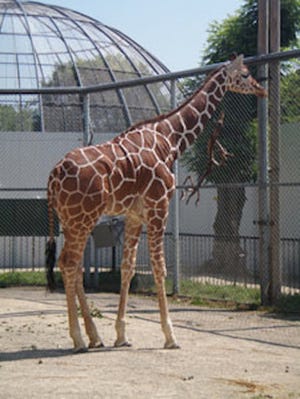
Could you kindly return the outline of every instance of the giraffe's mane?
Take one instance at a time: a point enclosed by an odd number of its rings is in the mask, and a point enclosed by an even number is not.
[[[163,113],[152,118],[141,121],[139,121],[131,126],[127,129],[126,129],[124,133],[125,133],[129,132],[146,125],[162,121],[163,120],[170,117],[176,113],[180,110],[195,97],[198,95],[198,94],[212,77],[213,76],[219,72],[223,67],[224,66],[220,66],[220,67],[213,71],[208,75],[207,76],[204,81],[198,89],[189,97],[178,107],[174,109],[167,113]]]

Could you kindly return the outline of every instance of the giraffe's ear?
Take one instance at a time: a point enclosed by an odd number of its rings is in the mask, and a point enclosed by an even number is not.
[[[244,57],[242,53],[241,55],[237,56],[227,65],[227,71],[230,73],[234,72],[235,70],[239,70],[241,69],[243,65],[243,61]]]

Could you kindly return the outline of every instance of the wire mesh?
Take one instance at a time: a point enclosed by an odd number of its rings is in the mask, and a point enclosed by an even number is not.
[[[193,197],[188,204],[181,200],[180,207],[180,245],[181,281],[189,281],[206,285],[228,285],[259,288],[260,282],[259,259],[257,157],[257,124],[255,99],[229,94],[222,105],[226,122],[219,141],[235,156],[229,158],[225,166],[215,169],[200,190],[200,202],[196,207]],[[35,269],[43,267],[46,235],[30,233],[29,224],[27,233],[21,233],[17,221],[12,221],[8,207],[9,201],[32,200],[32,208],[27,216],[37,230],[47,230],[47,223],[44,217],[33,220],[30,216],[30,212],[36,213],[36,200],[45,201],[47,180],[50,171],[57,161],[68,151],[83,144],[83,113],[82,98],[77,94],[42,95],[44,130],[42,134],[40,111],[36,95],[0,95],[0,195],[2,224],[10,227],[10,234],[0,235],[0,270]],[[300,103],[296,94],[299,89],[299,59],[282,62],[280,109],[281,113],[279,144],[279,180],[276,184],[279,189],[280,258],[280,273],[283,292],[294,293],[299,292],[300,270],[300,220],[299,199],[300,179],[299,151]],[[113,122],[121,131],[125,111],[119,104],[111,105],[113,98],[118,99],[116,90],[102,92],[98,95],[91,93],[90,112],[94,144],[112,138],[117,133],[109,133]],[[203,135],[180,164],[179,191],[183,190],[183,181],[188,174],[192,174],[195,180],[205,170],[207,163],[207,140],[215,125],[217,118],[213,118]],[[114,258],[119,269],[122,255],[122,246],[117,246],[114,253],[111,248],[96,249],[91,238],[85,260],[86,267],[94,271],[110,270]],[[123,89],[123,94],[131,108],[131,116],[134,120],[151,117],[156,111],[147,89],[142,93],[139,87],[132,91]],[[145,232],[141,238],[137,260],[137,271],[140,276],[141,288],[146,289],[153,284],[146,236]],[[151,93],[156,92],[156,99],[161,111],[168,110],[169,93],[168,82],[161,84],[151,84]],[[173,246],[170,220],[165,238],[165,253],[169,279],[173,278]],[[60,232],[58,240],[58,251],[63,246],[63,237]],[[178,101],[183,101],[183,94],[179,90]],[[51,103],[51,115],[46,112]],[[182,79],[177,86],[183,87]]]

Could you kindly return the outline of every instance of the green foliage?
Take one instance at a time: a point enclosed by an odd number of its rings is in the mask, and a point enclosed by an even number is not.
[[[300,0],[281,0],[281,22],[282,20],[281,29],[281,47],[298,47],[298,42],[297,34],[300,30]]]
[[[205,63],[213,63],[227,60],[230,54],[237,51],[247,56],[255,55],[257,52],[258,0],[244,0],[244,3],[234,16],[229,17],[219,23],[217,22],[212,23],[209,29],[208,44],[205,51],[204,60]],[[300,29],[300,0],[281,0],[281,46],[285,47],[297,45],[297,33]]]
[[[245,96],[227,93],[221,105],[225,113],[224,127],[220,139],[223,146],[236,156],[228,161],[225,168],[216,169],[207,179],[213,183],[242,182],[250,182],[256,180],[256,153],[257,133],[255,120],[256,116],[256,98],[252,96]],[[246,56],[254,56],[257,52],[257,36],[258,4],[257,0],[244,0],[243,4],[239,10],[233,15],[220,22],[214,22],[210,25],[207,45],[202,62],[203,64],[215,63],[228,60],[229,56],[234,52],[242,53]],[[294,62],[293,68],[289,67],[285,68],[285,75],[282,79],[282,121],[287,122],[299,121],[300,95],[300,80],[299,65],[297,69]],[[281,0],[281,43],[284,47],[297,45],[297,33],[300,29],[300,0]],[[200,177],[206,169],[207,159],[206,143],[213,129],[214,119],[207,127],[191,149],[184,154],[183,162],[189,170]],[[200,78],[187,79],[183,85],[185,95],[188,95],[198,87],[204,77]],[[251,72],[255,77],[255,69],[251,68]]]
[[[300,61],[295,62],[289,65],[288,69],[281,78],[281,123],[286,123],[300,122]]]
[[[231,54],[237,51],[244,54],[246,57],[256,53],[257,33],[257,22],[258,18],[257,1],[253,0],[248,0],[236,14],[227,18],[220,23],[216,22],[210,25],[208,38],[207,42],[208,44],[205,51],[204,60],[205,63],[213,63],[222,61],[226,61]]]

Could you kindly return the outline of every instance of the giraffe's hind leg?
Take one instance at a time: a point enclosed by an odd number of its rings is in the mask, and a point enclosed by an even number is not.
[[[75,353],[83,352],[87,350],[86,346],[82,338],[78,317],[78,311],[76,299],[76,295],[78,297],[81,310],[85,325],[85,328],[90,341],[89,347],[99,347],[103,346],[102,341],[97,332],[96,327],[92,319],[86,299],[83,286],[82,269],[81,265],[85,244],[77,245],[69,243],[73,241],[68,237],[65,242],[58,264],[62,272],[66,295],[68,312],[69,330],[70,335],[73,341]]]
[[[115,347],[130,346],[130,345],[126,336],[125,327],[125,317],[128,298],[128,294],[130,283],[135,272],[136,257],[139,239],[142,227],[142,223],[128,219],[127,218],[125,225],[125,232],[124,243],[123,256],[121,268],[121,286],[119,306],[117,318],[115,326],[117,335],[117,338],[115,342]]]
[[[86,332],[89,338],[89,348],[96,348],[103,347],[104,345],[102,340],[99,336],[95,325],[93,321],[91,316],[89,307],[86,298],[83,285],[83,281],[82,270],[78,269],[77,279],[76,286],[76,291],[80,306],[82,315],[84,320]]]
[[[81,334],[78,318],[77,305],[76,300],[77,282],[78,270],[80,267],[81,261],[81,257],[79,252],[70,246],[67,240],[66,240],[59,259],[58,264],[60,269],[62,273],[66,295],[68,315],[69,329],[69,334],[73,341],[75,353],[86,351],[86,347]]]

